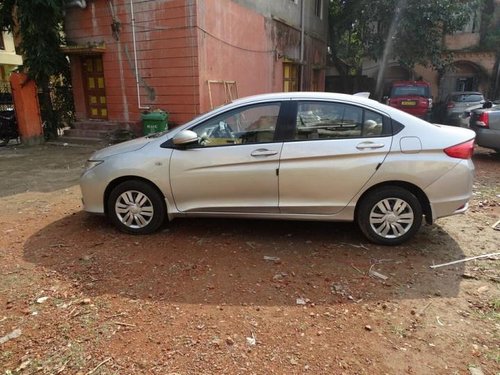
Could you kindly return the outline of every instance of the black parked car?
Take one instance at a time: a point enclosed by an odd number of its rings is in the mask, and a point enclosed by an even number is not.
[[[500,154],[500,104],[499,100],[494,102],[486,102],[482,109],[476,109],[470,112],[470,120],[469,124],[470,128],[476,132],[476,143],[480,146],[487,148],[493,149]]]

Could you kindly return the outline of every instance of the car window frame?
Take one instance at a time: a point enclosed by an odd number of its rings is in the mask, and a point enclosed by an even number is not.
[[[251,143],[232,143],[208,146],[209,147],[196,143],[185,145],[181,148],[198,149],[209,149],[221,147],[228,147],[250,145],[256,145],[282,142],[282,133],[284,113],[288,111],[287,106],[287,101],[281,100],[264,101],[253,103],[247,103],[220,113],[214,116],[197,123],[185,129],[188,130],[194,131],[193,129],[206,124],[209,122],[215,122],[220,119],[229,117],[236,113],[244,111],[248,109],[270,105],[279,104],[280,106],[278,113],[276,124],[272,141]]]
[[[297,142],[320,141],[330,141],[356,139],[379,138],[394,137],[394,129],[391,117],[387,114],[370,107],[359,104],[360,103],[347,102],[335,100],[296,99],[298,100],[292,100],[288,109],[289,110],[286,114],[286,129],[284,129],[283,133],[285,137],[284,142]],[[309,103],[336,104],[347,105],[359,108],[364,111],[367,110],[382,116],[383,122],[382,135],[351,137],[325,138],[309,139],[295,139],[295,131],[297,126],[297,122],[296,120],[298,112],[299,103]],[[365,115],[363,111],[363,120]],[[398,132],[403,129],[398,129]]]

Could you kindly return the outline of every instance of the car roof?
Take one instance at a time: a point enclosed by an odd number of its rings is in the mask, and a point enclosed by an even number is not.
[[[299,99],[304,100],[338,100],[349,101],[362,104],[370,105],[372,106],[381,104],[376,101],[362,96],[339,93],[323,92],[281,92],[277,93],[270,93],[255,95],[233,100],[233,104],[242,104],[260,101],[285,100]]]
[[[459,95],[463,94],[468,95],[472,94],[475,95],[484,95],[480,92],[472,91],[455,91],[457,92],[452,92],[448,95]]]
[[[392,84],[392,86],[409,86],[407,85],[416,86],[430,86],[430,83],[429,83],[425,81],[394,81]]]
[[[422,122],[423,124],[427,124],[425,121],[392,107],[374,100],[362,96],[339,93],[323,92],[281,92],[277,93],[270,93],[251,96],[240,99],[236,99],[228,105],[231,109],[243,105],[269,101],[298,100],[326,100],[340,101],[346,104],[360,105],[370,109],[378,111],[387,115],[398,121],[403,122],[409,120],[413,122]],[[230,109],[225,106],[219,109],[222,111],[228,109]]]

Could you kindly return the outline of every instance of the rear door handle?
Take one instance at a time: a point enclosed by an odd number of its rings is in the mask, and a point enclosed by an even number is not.
[[[278,154],[278,151],[265,149],[256,149],[258,150],[254,150],[251,154],[251,156],[255,157],[266,156],[272,156]]]
[[[374,149],[381,148],[385,146],[385,144],[379,143],[368,142],[364,142],[359,144],[355,147],[359,150],[368,149]]]

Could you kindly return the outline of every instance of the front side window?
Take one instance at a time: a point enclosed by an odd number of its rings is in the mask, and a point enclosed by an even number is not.
[[[357,106],[339,103],[309,102],[300,102],[298,106],[296,127],[295,134],[295,140],[326,139],[353,138],[373,137],[387,135],[388,132],[384,126],[384,117],[380,114]]]
[[[191,129],[192,131],[196,132],[199,138],[199,144],[204,147],[225,146],[243,144],[252,144],[273,142],[280,109],[280,103],[272,103],[270,104],[258,105],[235,110],[213,118]]]

